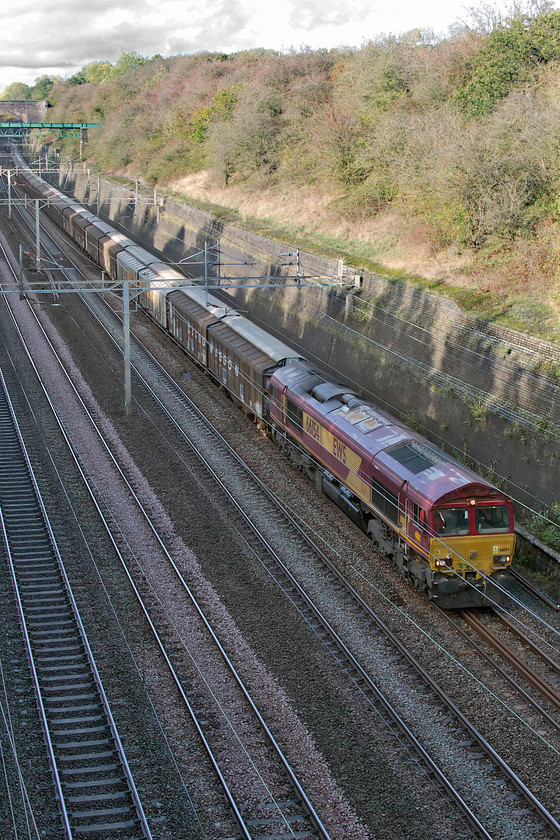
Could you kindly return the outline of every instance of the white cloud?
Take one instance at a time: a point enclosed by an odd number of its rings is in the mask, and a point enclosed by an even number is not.
[[[468,16],[463,0],[428,0],[424,4],[413,0],[397,0],[392,4],[376,0],[272,0],[205,0],[204,4],[194,0],[59,0],[54,4],[42,4],[29,0],[18,3],[9,0],[3,6],[3,39],[0,48],[0,93],[10,82],[21,81],[31,85],[41,75],[71,75],[87,63],[98,60],[116,61],[123,52],[137,51],[146,56],[211,51],[234,52],[259,47],[281,50],[306,46],[313,48],[359,45],[383,33],[401,33],[418,27],[444,33],[452,23]],[[500,0],[498,5],[507,6],[507,0]]]

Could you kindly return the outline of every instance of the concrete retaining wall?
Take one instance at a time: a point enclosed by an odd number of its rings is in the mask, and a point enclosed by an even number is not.
[[[560,500],[558,480],[560,456],[556,435],[560,414],[560,348],[465,315],[454,303],[411,286],[344,268],[343,280],[350,284],[360,281],[361,287],[242,288],[228,291],[237,306],[259,323],[300,349],[301,353],[423,432],[433,441],[473,463],[479,462],[481,471],[521,502],[533,506],[536,500],[548,505]],[[165,259],[176,262],[219,242],[223,261],[222,275],[255,278],[293,276],[295,257],[282,256],[297,250],[231,226],[209,214],[167,199],[154,205],[154,197],[143,192],[137,205],[134,192],[70,169],[61,179],[62,185],[104,218],[110,219],[146,247],[159,251]],[[300,270],[306,276],[335,279],[341,270],[337,263],[302,252]],[[185,263],[194,276],[203,276],[203,266]]]

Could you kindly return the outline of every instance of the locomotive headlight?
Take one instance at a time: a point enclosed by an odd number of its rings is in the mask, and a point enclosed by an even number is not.
[[[509,563],[511,559],[511,555],[495,555],[494,554],[493,559],[494,564],[504,564]]]
[[[452,560],[449,556],[444,559],[437,558],[434,562],[435,568],[443,568],[450,572],[452,565]]]

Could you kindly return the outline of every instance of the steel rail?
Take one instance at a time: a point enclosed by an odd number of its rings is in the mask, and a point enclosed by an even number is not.
[[[542,707],[533,696],[532,696],[509,674],[500,666],[496,662],[466,631],[465,629],[448,614],[438,608],[434,607],[438,612],[477,653],[486,662],[530,705],[534,708],[537,713],[552,727],[560,732],[560,722]]]
[[[528,682],[542,694],[545,699],[560,710],[560,694],[554,690],[519,657],[489,628],[485,624],[480,618],[470,611],[463,610],[458,613],[468,625],[507,662]]]
[[[44,335],[48,342],[84,411],[87,415],[100,440],[155,537],[182,584],[237,683],[281,762],[305,808],[320,840],[329,840],[329,835],[298,779],[251,697],[248,691],[187,584],[163,542],[144,507],[107,444],[95,421],[71,380],[49,339]],[[224,787],[224,791],[244,837],[250,840],[251,836],[238,806],[213,755],[208,741],[203,737],[203,742],[215,767],[219,778]],[[69,440],[67,439],[70,451],[83,477],[89,492],[107,530],[109,526],[95,497],[79,461]],[[172,670],[173,677],[179,689],[196,726],[199,728],[195,713],[181,685],[180,677]],[[165,656],[167,664],[172,668],[169,658],[164,652],[164,644],[156,637],[159,646]],[[51,403],[51,407],[65,437],[67,436],[56,411]],[[117,544],[109,529],[108,534],[118,552]],[[136,594],[137,589],[130,580]],[[152,625],[147,612],[144,613]]]
[[[368,615],[387,636],[454,715],[476,740],[492,760],[498,764],[514,786],[527,800],[533,809],[560,835],[560,825],[479,732],[468,719],[391,632],[376,615],[351,585],[307,535],[276,498],[272,496],[261,480],[252,472],[218,431],[214,429],[198,408],[183,391],[179,389],[162,367],[140,343],[134,335],[132,339],[150,359],[150,363],[164,376],[169,388],[177,388],[178,396],[181,402],[186,402],[197,418],[198,422],[205,425],[230,452],[237,462],[266,493],[276,506],[284,512],[296,529],[329,566],[341,582],[366,611]],[[216,480],[242,515],[255,531],[259,539],[264,540],[239,503],[231,494],[220,478],[216,475]],[[467,820],[473,825],[477,824],[477,830],[484,836],[485,829],[464,802],[465,810],[461,808]],[[158,397],[154,396],[174,426],[189,443],[188,437]],[[136,374],[146,387],[152,390],[137,366],[133,365]],[[302,590],[302,596],[312,610],[316,610],[315,605]],[[300,584],[293,578],[295,589],[301,589]],[[200,459],[201,453],[197,448],[190,444]],[[279,560],[289,577],[293,577],[281,561]],[[337,634],[333,631],[333,641],[338,644]],[[212,465],[207,465],[210,472],[215,475]],[[325,627],[329,633],[332,629],[327,622]],[[342,641],[340,649],[344,651],[345,646]],[[89,298],[85,303],[91,309]],[[119,346],[118,341],[112,336],[114,343]],[[446,787],[442,773],[442,784]],[[115,313],[109,308],[112,315],[116,317]],[[469,815],[469,811],[472,815],[472,823]],[[358,664],[358,670],[362,667]]]
[[[499,755],[446,694],[410,654],[398,639],[370,608],[347,580],[315,544],[308,537],[303,530],[277,499],[272,497],[265,485],[245,464],[244,467],[250,475],[284,513],[306,540],[328,565],[330,569],[353,596],[376,624],[387,636],[426,682],[477,741],[491,759],[499,765],[514,786],[526,799],[531,806],[556,833],[560,834],[560,824],[532,793],[510,767]],[[218,431],[217,436],[231,452],[234,458],[242,464],[241,459]],[[169,380],[168,375],[152,356],[152,361]],[[313,610],[317,609],[302,590],[302,595]],[[244,516],[248,518],[241,509],[238,502],[232,497],[232,501]],[[180,398],[192,402],[181,390]],[[294,577],[293,581],[296,588],[302,589]],[[173,424],[177,426],[176,422],[165,409]],[[196,412],[208,423],[195,405]],[[135,367],[136,374],[144,379]],[[231,499],[231,495],[225,487],[225,491]],[[288,575],[292,577],[291,573],[284,567]],[[341,650],[346,646],[341,641]],[[222,481],[218,478],[218,482],[223,485]],[[357,663],[358,670],[362,667]],[[332,631],[337,642],[336,634]],[[326,622],[326,627],[331,630]]]
[[[192,448],[196,455],[203,463],[215,481],[244,519],[308,608],[312,611],[317,621],[329,636],[358,676],[351,679],[358,685],[358,680],[364,684],[358,687],[363,695],[366,688],[377,700],[398,728],[405,736],[430,773],[436,777],[463,814],[465,818],[481,837],[489,839],[490,835],[449,780],[425,750],[404,721],[378,688],[370,676],[358,661],[279,556],[244,509],[197,447],[189,440],[188,436],[158,397],[151,393],[172,424]],[[335,572],[340,581],[350,590],[346,580],[342,577],[324,554],[308,537],[300,526],[246,464],[185,394],[181,391],[179,397],[187,401],[194,417],[216,436],[221,444],[225,446],[237,463],[251,478],[290,522],[307,544],[327,562],[331,570]],[[367,611],[368,617],[376,622],[383,632],[391,633],[362,600],[361,604]],[[141,350],[148,355],[152,364],[169,380],[168,375],[146,349]],[[152,390],[142,373],[133,365],[136,374],[148,390]],[[352,594],[361,600],[360,596],[352,589]],[[418,663],[411,659],[418,671]],[[91,308],[89,300],[85,304]]]
[[[3,375],[0,369],[0,395],[4,400],[10,414],[13,428],[28,478],[28,482],[34,496],[36,505],[40,513],[44,529],[59,574],[64,584],[64,594],[68,599],[78,633],[100,701],[102,705],[136,814],[136,820],[146,840],[151,840],[152,835],[147,821],[104,689],[87,637],[57,545],[25,445]],[[83,828],[70,819],[66,802],[66,795],[58,767],[58,757],[51,735],[51,727],[44,703],[40,680],[37,669],[35,651],[28,629],[28,621],[20,592],[20,587],[11,548],[11,539],[3,511],[0,509],[3,537],[10,565],[10,571],[34,683],[36,694],[55,783],[55,787],[60,806],[64,829],[68,837],[72,837],[74,831],[79,833]],[[93,823],[90,830],[94,835],[98,829]],[[14,456],[15,440],[12,449],[12,459]],[[112,831],[117,832],[119,827],[115,825]],[[99,831],[105,831],[105,827],[99,827]],[[4,435],[7,428],[4,422]]]
[[[551,598],[536,587],[521,574],[517,569],[510,565],[510,572],[515,579],[519,582],[521,586],[550,607],[553,611],[560,611],[560,605],[551,599]],[[524,532],[523,536],[527,536],[527,532]]]
[[[268,550],[274,553],[276,562],[282,566],[285,572],[292,581],[295,588],[299,590],[303,599],[316,614],[318,619],[353,666],[370,690],[384,707],[391,718],[406,736],[431,773],[435,775],[446,790],[451,799],[456,802],[460,810],[471,825],[485,840],[492,840],[484,827],[444,774],[427,753],[404,722],[381,693],[373,681],[354,657],[340,638],[304,592],[300,585],[287,569],[281,560],[263,538],[258,529],[246,514],[242,508],[226,487],[208,462],[204,460],[205,465],[241,514],[246,519],[261,541],[265,543]],[[214,435],[218,435],[220,441],[233,455],[238,463],[245,472],[249,472],[252,479],[270,496],[268,490],[260,480],[242,461],[219,432],[212,427],[194,404],[181,392],[182,396],[186,398],[190,408],[195,412],[199,421],[203,423]],[[139,370],[135,368],[136,373],[173,424],[180,432],[187,441],[188,438],[164,405],[153,393],[149,385]],[[142,348],[143,352],[149,356],[151,362],[156,368],[160,374],[164,373],[168,382],[168,377],[160,366],[146,349]],[[300,787],[296,779],[299,795],[309,808],[313,809],[304,791]],[[288,516],[292,525],[297,524],[282,506],[282,514]],[[317,816],[317,826],[328,836]],[[117,340],[111,335],[112,342],[121,349]],[[227,655],[216,638],[216,643],[223,652],[223,657]],[[185,581],[184,583],[189,597],[193,597]],[[91,310],[91,304],[89,300],[84,300],[85,305]],[[192,448],[200,459],[202,454],[194,447]],[[129,491],[136,498],[133,488],[129,486]],[[298,532],[303,533],[301,526],[296,525]],[[145,513],[149,526],[154,528]],[[176,569],[177,575],[182,579],[181,573]],[[155,536],[159,541],[159,536],[156,531]],[[110,310],[111,314],[116,317],[114,311]],[[95,421],[91,417],[91,422],[95,425]],[[174,561],[170,557],[170,561],[175,566]],[[260,714],[255,706],[255,713]],[[120,467],[116,464],[117,468],[122,473]],[[310,540],[305,537],[307,544]],[[274,498],[275,506],[278,502]],[[317,550],[313,543],[313,550]],[[123,474],[123,480],[127,480]],[[134,341],[138,341],[134,336]]]
[[[527,645],[538,656],[555,672],[560,674],[560,664],[549,656],[525,634],[515,626],[514,622],[500,609],[493,609],[493,613],[498,617],[501,622],[505,625]]]
[[[485,747],[485,750],[492,758],[506,773],[513,783],[526,797],[530,801],[535,803],[535,808],[556,831],[559,827],[558,824],[545,808],[538,801],[518,778],[515,774],[476,730],[455,706],[451,700],[437,687],[432,679],[424,672],[423,678],[429,683],[444,701],[447,706],[461,721],[464,726],[468,728],[481,745]],[[418,666],[411,658],[407,651],[403,651],[403,655],[405,655],[418,670]],[[355,594],[361,601],[360,596]]]
[[[66,802],[61,781],[55,752],[51,736],[34,658],[33,651],[22,602],[18,588],[6,525],[1,505],[0,506],[0,522],[4,546],[10,570],[16,604],[32,677],[33,685],[46,744],[49,761],[53,778],[56,796],[61,813],[62,826],[67,838],[72,838],[72,832],[66,806]]]
[[[137,589],[129,573],[117,543],[106,518],[92,489],[91,485],[72,444],[54,407],[51,402],[51,409],[62,433],[74,462],[82,477],[85,486],[104,526],[115,551],[120,560],[135,594],[169,668],[172,674],[175,683],[181,694],[212,764],[221,783],[226,797],[245,840],[252,840],[243,818],[224,777],[215,759],[210,746],[199,724],[195,713],[184,691],[180,678],[173,667],[157,632],[144,605]],[[40,373],[36,371],[38,378]]]

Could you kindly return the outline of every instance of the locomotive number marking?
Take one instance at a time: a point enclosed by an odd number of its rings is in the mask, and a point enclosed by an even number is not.
[[[305,432],[319,442],[321,438],[321,427],[319,423],[311,417],[305,413]]]

